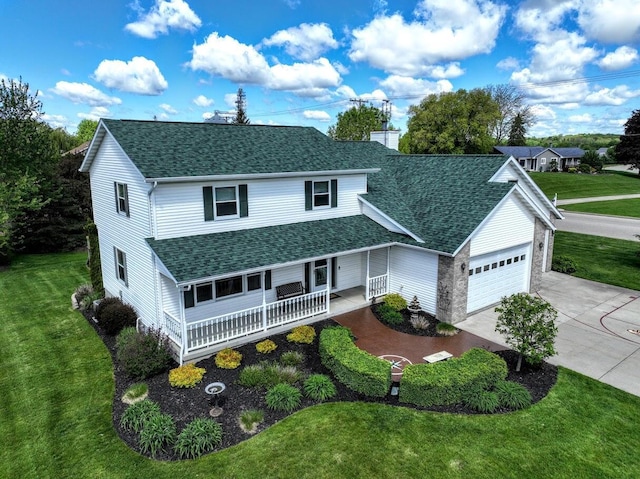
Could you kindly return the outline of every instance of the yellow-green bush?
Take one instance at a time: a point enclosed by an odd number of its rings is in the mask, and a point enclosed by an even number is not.
[[[384,304],[385,304],[392,308],[396,311],[401,311],[407,307],[407,302],[400,294],[396,293],[391,293],[384,296]]]
[[[316,335],[315,329],[311,326],[306,325],[293,328],[291,332],[287,336],[287,340],[290,342],[308,344],[312,343]]]
[[[226,348],[218,352],[215,357],[215,363],[219,368],[228,369],[233,369],[237,368],[240,364],[242,359],[242,354],[235,350],[230,348]]]
[[[271,340],[267,339],[256,344],[256,348],[257,352],[264,354],[267,354],[276,350],[277,349],[277,345]]]
[[[197,367],[193,364],[186,364],[184,365],[169,371],[169,382],[172,387],[185,388],[192,388],[202,381],[203,377],[206,372],[204,368]]]

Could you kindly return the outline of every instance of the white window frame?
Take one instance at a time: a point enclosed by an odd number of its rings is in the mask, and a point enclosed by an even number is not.
[[[541,158],[540,160],[540,164],[543,165],[547,164],[546,163],[546,158]]]
[[[126,286],[128,286],[128,273],[127,266],[126,253],[118,248],[114,248],[115,252],[116,278]]]
[[[316,210],[319,209],[324,209],[331,208],[331,180],[314,180],[312,186],[312,209]],[[316,185],[324,182],[327,186],[327,192],[322,192],[316,193]],[[327,205],[316,205],[316,197],[322,197],[326,196],[327,200]]]
[[[237,276],[232,276],[220,279],[213,281],[214,287],[213,293],[216,301],[223,300],[229,298],[237,297],[245,294],[246,290],[246,284],[245,275],[235,275]],[[230,281],[238,278],[240,278],[241,284],[241,290],[237,292],[220,296],[218,296],[217,283],[225,281]]]
[[[235,219],[240,218],[240,207],[239,190],[238,185],[230,185],[228,186],[218,186],[213,188],[213,201],[214,219],[217,220]],[[219,203],[221,204],[232,203],[232,201],[235,205],[235,214],[231,214],[219,215],[217,207]],[[223,189],[233,189],[235,198],[233,201],[229,200],[217,200],[217,191]]]
[[[128,191],[128,186],[126,183],[116,182],[116,197],[117,211],[120,215],[129,216],[130,212],[129,208]]]

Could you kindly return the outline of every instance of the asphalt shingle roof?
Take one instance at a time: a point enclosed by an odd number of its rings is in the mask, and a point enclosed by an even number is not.
[[[326,256],[346,251],[398,242],[416,243],[412,240],[400,234],[390,232],[375,222],[362,215],[235,231],[158,240],[150,238],[146,240],[158,257],[179,283],[290,262],[301,261],[308,258]]]
[[[585,154],[583,149],[575,147],[552,147],[530,146],[495,146],[494,149],[498,152],[518,158],[532,158],[538,155],[548,149],[558,153],[561,157],[568,158],[580,158]]]

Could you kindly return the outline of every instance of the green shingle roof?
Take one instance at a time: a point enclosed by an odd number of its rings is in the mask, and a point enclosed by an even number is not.
[[[104,124],[145,178],[175,178],[193,176],[255,174],[358,169],[367,163],[361,152],[355,149],[345,151],[335,148],[335,142],[314,128],[290,126],[239,125],[205,123],[167,122],[102,119]]]
[[[179,283],[291,262],[301,261],[310,258],[332,255],[337,253],[401,241],[416,244],[402,235],[390,232],[365,216],[360,215],[332,219],[194,236],[157,240],[149,238],[147,242],[161,261]]]

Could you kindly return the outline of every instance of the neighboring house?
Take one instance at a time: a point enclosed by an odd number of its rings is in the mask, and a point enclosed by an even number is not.
[[[505,154],[514,157],[525,170],[530,171],[547,171],[551,169],[551,162],[555,160],[558,170],[562,171],[571,168],[576,167],[580,164],[580,160],[584,154],[584,150],[577,148],[548,148],[536,146],[532,147],[524,146],[497,146],[493,149],[498,153]]]
[[[233,346],[323,318],[334,312],[335,295],[356,298],[353,309],[393,291],[410,300],[416,294],[424,310],[449,323],[463,321],[468,314],[499,302],[503,295],[539,289],[542,272],[549,269],[553,247],[554,221],[563,218],[514,159],[504,155],[452,156],[401,155],[376,142],[336,142],[313,128],[201,123],[169,123],[102,119],[80,170],[90,173],[95,223],[98,229],[105,291],[136,307],[142,326],[162,328],[170,338],[180,361],[201,357],[227,346]]]
[[[62,156],[73,155],[75,155],[80,154],[84,156],[86,153],[89,147],[91,142],[90,141],[86,141],[80,145],[68,151],[63,153]]]

